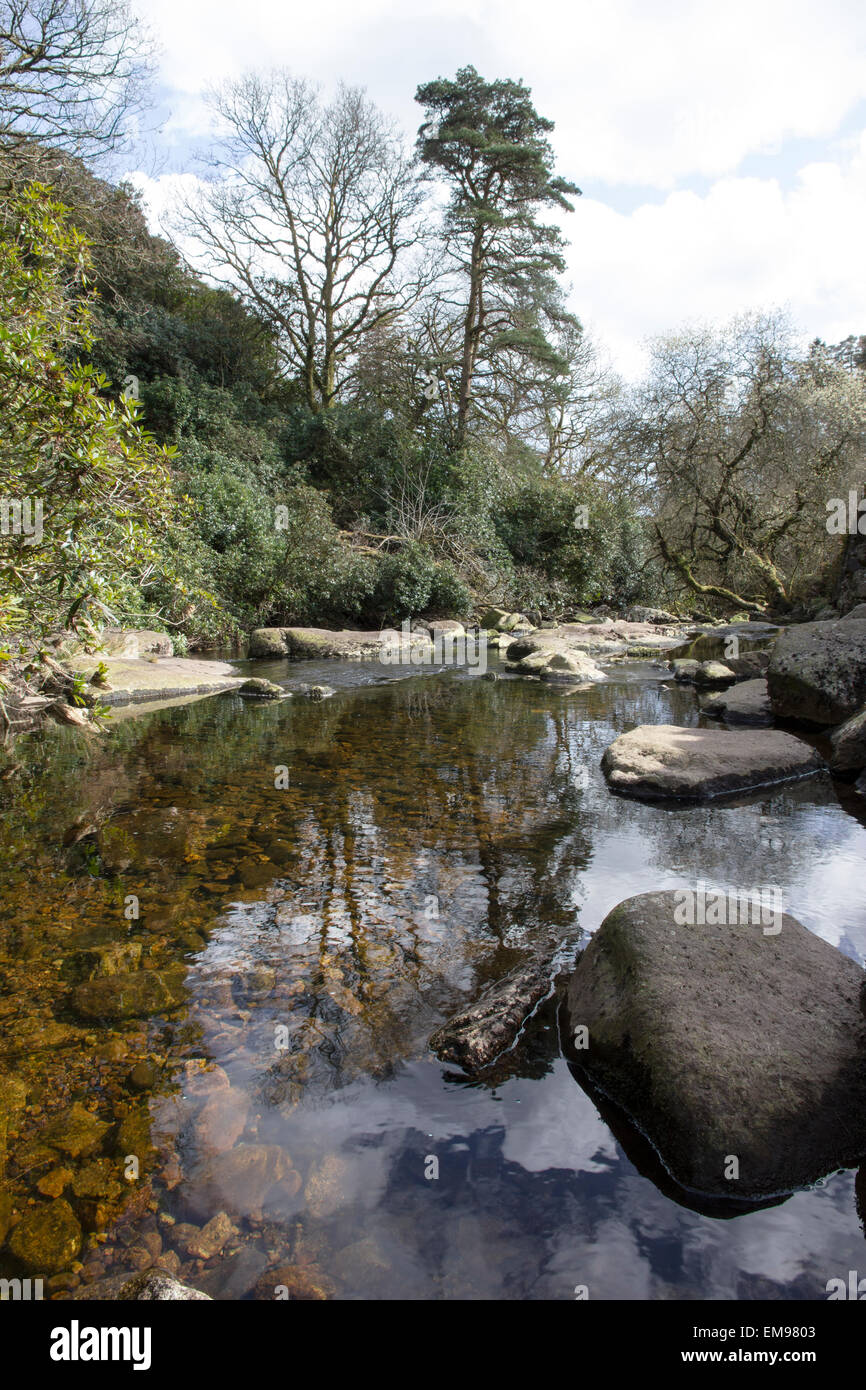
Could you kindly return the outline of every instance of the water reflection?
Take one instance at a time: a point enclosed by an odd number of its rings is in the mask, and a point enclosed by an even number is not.
[[[778,883],[788,911],[862,963],[866,952],[866,906],[858,892],[866,835],[825,776],[730,803],[668,810],[609,796],[598,763],[610,740],[638,723],[700,723],[694,692],[668,681],[661,667],[610,667],[611,683],[569,692],[522,680],[483,681],[450,671],[383,684],[370,667],[275,663],[267,677],[345,685],[333,700],[250,707],[231,695],[119,722],[105,743],[47,730],[21,745],[24,772],[8,785],[3,847],[8,874],[0,941],[5,1062],[29,1092],[7,1125],[5,1189],[15,1207],[65,1194],[86,1229],[82,1271],[58,1275],[58,1291],[155,1260],[218,1297],[273,1297],[277,1283],[339,1297],[568,1298],[584,1283],[593,1297],[821,1297],[827,1278],[855,1266],[862,1247],[850,1173],[777,1206],[725,1221],[681,1205],[613,1115],[577,1086],[558,1048],[554,1003],[540,1010],[518,1047],[482,1084],[432,1061],[426,1043],[433,1029],[531,951],[567,969],[581,943],[616,903],[633,893],[692,884],[697,876],[723,888]],[[162,977],[185,961],[184,996],[160,1010],[95,1020],[80,1015],[80,982],[152,971]],[[99,1150],[115,1187],[84,1198],[93,1153],[62,1157],[44,1142],[45,1124],[79,1100],[112,1125]],[[142,1158],[142,1177],[117,1196],[116,1169],[130,1152]],[[141,906],[137,919],[123,915],[130,894]]]

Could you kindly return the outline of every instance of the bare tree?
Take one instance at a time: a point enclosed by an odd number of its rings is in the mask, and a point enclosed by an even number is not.
[[[154,46],[149,33],[123,0],[0,0],[0,142],[10,154],[20,145],[36,141],[80,155],[92,155],[116,150],[123,142],[142,105],[153,70]]]
[[[633,436],[657,488],[656,533],[661,556],[691,591],[736,607],[786,610],[817,578],[832,556],[833,543],[826,532],[827,502],[861,475],[866,431],[866,392],[862,380],[834,362],[828,354],[801,355],[793,348],[789,327],[777,314],[739,318],[722,331],[699,329],[661,339],[654,346],[653,371],[643,392]]]
[[[328,408],[353,380],[364,342],[384,326],[395,323],[418,297],[423,279],[416,265],[408,266],[408,253],[420,240],[417,213],[422,197],[413,167],[396,131],[360,89],[341,86],[333,103],[323,105],[315,88],[282,70],[266,74],[251,74],[214,92],[211,100],[225,137],[213,163],[213,175],[199,196],[187,201],[176,217],[175,227],[202,255],[201,268],[218,281],[237,290],[277,330],[287,369],[299,373],[310,408],[317,411]]]

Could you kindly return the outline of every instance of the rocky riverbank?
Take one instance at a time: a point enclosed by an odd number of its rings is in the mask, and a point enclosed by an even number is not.
[[[649,1139],[668,1172],[685,1191],[738,1201],[759,1201],[814,1182],[837,1167],[858,1163],[866,1153],[866,975],[858,965],[780,910],[770,919],[757,909],[751,884],[714,906],[714,915],[690,916],[680,911],[692,892],[657,892],[626,901],[608,915],[579,959],[566,989],[566,1048],[575,1065]],[[723,722],[723,729],[646,724],[623,732],[606,750],[601,764],[611,791],[654,803],[707,801],[824,773],[854,777],[866,767],[866,606],[846,615],[779,631],[761,628],[773,647],[723,661],[674,658],[670,670],[676,681],[719,690],[701,696],[700,711]],[[518,1036],[548,979],[531,960],[431,1037],[433,1051],[471,1073],[482,1069]],[[550,678],[569,664],[585,682],[605,677],[593,658],[630,652],[647,637],[629,624],[611,624],[615,632],[590,624],[519,636],[507,648],[509,667],[517,673]],[[809,740],[816,728],[831,732],[829,765]]]

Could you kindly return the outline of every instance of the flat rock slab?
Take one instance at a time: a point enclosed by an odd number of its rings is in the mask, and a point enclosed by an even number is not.
[[[136,658],[152,655],[171,657],[174,650],[173,639],[168,635],[145,629],[126,629],[106,628],[99,635],[99,652],[97,657]],[[61,644],[59,651],[60,657],[89,655],[82,640],[68,636]]]
[[[551,992],[551,969],[549,964],[533,961],[510,972],[484,993],[479,1001],[450,1020],[430,1037],[430,1047],[441,1060],[455,1063],[468,1072],[474,1072],[490,1064],[514,1043],[524,1024],[536,1007]]]
[[[707,696],[701,704],[702,712],[710,716],[721,718],[729,722],[765,726],[773,723],[767,680],[760,678],[742,682],[726,690]]]
[[[544,637],[562,640],[569,649],[589,652],[600,657],[604,655],[624,655],[634,648],[641,652],[669,650],[682,645],[690,629],[687,624],[672,624],[663,629],[654,623],[616,620],[604,623],[582,624],[565,624],[545,632]]]
[[[249,652],[250,658],[327,659],[347,659],[352,660],[379,659],[387,649],[392,663],[400,652],[407,654],[433,652],[433,644],[428,634],[415,632],[407,636],[396,630],[356,631],[293,627],[257,629],[251,634]]]
[[[592,1081],[626,1112],[652,1142],[666,1168],[682,1186],[701,1193],[751,1200],[800,1188],[841,1166],[857,1163],[866,1150],[866,1022],[859,1003],[864,971],[785,912],[778,915],[778,932],[728,911],[728,925],[683,925],[683,894],[661,891],[629,899],[609,913],[578,962],[569,984],[566,1004],[568,1037],[578,1043],[573,1056]]]
[[[866,701],[866,620],[849,618],[843,620],[808,623],[789,627],[776,640],[768,670],[768,682],[773,710],[777,717],[821,725],[836,725],[853,716]]]
[[[794,779],[823,770],[826,764],[817,752],[795,736],[773,730],[736,730],[700,729],[663,725],[637,727],[620,736],[605,750],[601,766],[612,790],[645,799],[702,800]]]
[[[108,670],[105,676],[108,688],[103,690],[101,686],[91,687],[102,703],[110,706],[169,699],[191,695],[211,694],[241,686],[244,679],[231,664],[225,662],[172,657],[138,658],[101,657],[97,656],[76,656],[64,663],[70,671],[83,673],[88,679],[102,662]]]

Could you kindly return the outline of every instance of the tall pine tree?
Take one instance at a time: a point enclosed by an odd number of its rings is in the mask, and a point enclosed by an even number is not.
[[[564,241],[558,228],[538,221],[538,211],[547,206],[573,211],[570,195],[580,196],[580,188],[553,173],[553,152],[547,138],[554,125],[535,111],[529,90],[522,82],[509,80],[485,81],[471,65],[459,70],[454,80],[440,78],[419,87],[415,95],[427,117],[418,134],[417,153],[433,175],[443,178],[450,187],[446,226],[448,245],[465,288],[457,414],[457,445],[464,442],[471,411],[476,377],[483,366],[493,374],[498,355],[522,360],[528,372],[556,375],[566,368],[550,338],[567,322],[576,325],[576,319],[565,310],[557,277],[565,270]]]

